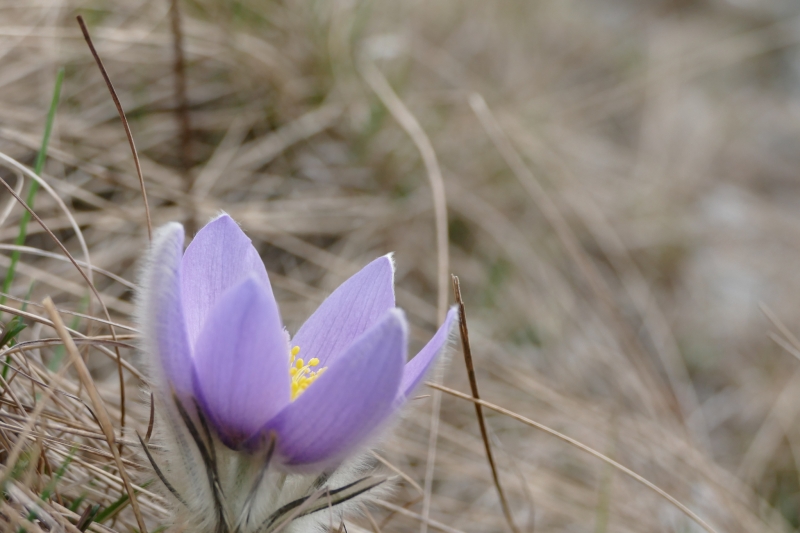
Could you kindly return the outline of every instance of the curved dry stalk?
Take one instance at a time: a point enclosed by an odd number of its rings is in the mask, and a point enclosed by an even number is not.
[[[426,169],[433,196],[437,249],[437,307],[438,323],[442,323],[446,317],[448,296],[447,279],[449,272],[449,242],[447,222],[447,211],[445,189],[442,174],[435,151],[427,135],[417,120],[394,91],[386,79],[367,55],[366,51],[362,51],[356,64],[362,76],[388,110],[410,137],[419,151]],[[430,503],[436,454],[436,450],[441,402],[441,393],[434,391],[432,402],[430,435],[426,471],[424,483],[423,516],[427,519],[430,512]],[[441,381],[441,369],[436,369],[434,378],[437,382]],[[427,520],[422,522],[420,533],[427,533]]]
[[[448,288],[449,262],[447,210],[445,190],[442,172],[432,145],[428,137],[417,120],[394,91],[386,79],[366,54],[362,53],[358,64],[361,74],[378,97],[412,140],[419,151],[426,169],[433,197],[435,220],[437,251],[437,311],[439,324],[444,321],[448,305]]]
[[[583,451],[596,457],[642,484],[672,504],[709,533],[717,533],[717,531],[694,512],[664,490],[640,475],[598,451],[549,427],[497,405],[470,396],[453,389],[431,382],[426,382],[427,386],[461,399],[467,400],[480,405],[547,433],[560,439]]]
[[[103,78],[108,88],[121,120],[131,149],[139,181],[145,209],[146,220],[149,240],[152,240],[152,226],[149,205],[147,197],[145,184],[139,158],[128,122],[123,108],[105,68],[94,46],[89,33],[82,16],[78,15],[76,18],[79,24],[85,40],[97,64]]]
[[[81,250],[84,255],[86,264],[89,268],[88,276],[90,283],[93,280],[89,250],[80,227],[69,209],[60,197],[50,185],[41,177],[14,159],[0,151],[0,160],[6,163],[24,175],[38,183],[53,199],[63,212],[69,222],[71,228],[75,233],[79,243]],[[4,181],[6,187],[12,192],[13,200],[20,203],[28,209],[25,203],[20,201],[21,197]],[[80,268],[77,269],[82,272]],[[77,264],[74,260],[73,263]]]
[[[30,254],[68,262],[67,258],[55,253],[28,246],[20,246],[12,244],[0,244],[0,249],[4,250],[17,251]],[[76,260],[76,263],[80,266],[84,267],[101,274],[115,281],[132,290],[136,288],[135,284],[109,271],[93,265],[84,261]],[[0,224],[2,224],[2,218],[0,218]],[[18,195],[20,191],[16,191]]]
[[[131,326],[99,318],[87,314],[58,308],[60,313],[83,319],[105,325],[129,331],[138,334],[139,330]],[[14,297],[10,295],[6,295],[7,299],[17,302],[29,307],[33,307],[39,309],[43,309],[42,305],[33,301]],[[131,338],[131,334],[124,334],[120,335],[109,335],[108,338],[123,340]],[[87,335],[86,338],[101,338],[106,337],[101,335]]]

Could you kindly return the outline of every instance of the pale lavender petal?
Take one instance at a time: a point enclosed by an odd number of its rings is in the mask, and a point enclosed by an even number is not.
[[[199,231],[187,248],[182,261],[184,310],[190,342],[194,345],[212,308],[223,293],[250,276],[254,276],[265,288],[272,299],[272,291],[265,267],[251,241],[228,215],[222,215],[210,222]]]
[[[289,352],[277,305],[262,283],[252,278],[248,278],[221,296],[209,316],[195,346],[195,393],[204,412],[225,444],[235,449],[258,430],[290,401]]]
[[[184,401],[192,396],[192,356],[185,325],[181,296],[181,258],[183,253],[184,233],[183,227],[177,223],[171,223],[157,230],[143,272],[141,283],[142,288],[137,306],[145,352],[156,360],[150,362],[153,368],[155,385],[168,397],[174,392]]]
[[[390,256],[383,256],[373,261],[343,283],[329,296],[302,326],[292,341],[292,346],[299,346],[301,350],[300,355],[306,360],[316,357],[320,360],[323,366],[332,364],[337,356],[347,349],[350,344],[373,325],[390,309],[394,307],[394,290],[393,285],[394,267]]]
[[[365,441],[393,411],[407,350],[407,326],[404,314],[398,309],[392,309],[376,324],[358,339],[304,392],[265,427],[266,432],[275,431],[277,438],[277,449],[282,461],[288,465],[330,465],[342,459]]]
[[[453,306],[447,314],[443,324],[436,333],[421,351],[410,361],[405,366],[399,392],[403,397],[407,397],[419,384],[437,359],[437,356],[443,352],[452,334],[459,323],[457,308]]]

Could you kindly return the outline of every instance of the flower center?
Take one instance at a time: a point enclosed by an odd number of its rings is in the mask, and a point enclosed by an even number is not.
[[[318,358],[312,358],[306,363],[303,359],[298,357],[300,350],[300,346],[296,346],[291,349],[290,356],[290,367],[289,371],[291,379],[291,400],[293,401],[315,381],[319,376],[323,374],[327,367],[323,367],[316,371],[310,369],[318,366],[320,362]]]

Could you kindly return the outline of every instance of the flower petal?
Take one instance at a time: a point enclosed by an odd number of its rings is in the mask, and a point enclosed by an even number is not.
[[[181,296],[181,258],[183,253],[184,233],[183,227],[178,223],[170,223],[159,229],[156,233],[144,267],[141,282],[141,290],[137,306],[145,352],[153,358],[153,378],[157,387],[169,398],[173,389],[180,399],[188,399],[192,393],[192,356],[185,325]]]
[[[199,231],[187,248],[182,263],[184,309],[190,341],[194,345],[212,308],[223,293],[249,276],[253,276],[265,286],[272,299],[272,291],[265,267],[250,240],[233,220],[228,215],[223,214],[210,222]]]
[[[393,411],[407,349],[407,325],[403,311],[393,308],[375,325],[358,339],[304,392],[264,428],[267,432],[275,430],[277,437],[277,449],[283,463],[289,465],[330,465],[344,458],[370,436]]]
[[[405,366],[399,392],[403,397],[407,397],[419,384],[441,352],[445,349],[450,338],[459,322],[457,309],[454,305],[448,312],[444,322],[437,332],[420,352],[410,361]]]
[[[395,306],[393,285],[394,269],[391,257],[386,255],[371,262],[337,288],[319,307],[303,325],[292,340],[292,345],[301,347],[301,355],[306,361],[316,356],[324,367],[332,364],[335,358],[350,346],[352,342],[368,329],[390,309]]]
[[[195,393],[205,414],[217,430],[222,441],[235,450],[249,437],[258,430],[290,401],[289,352],[277,305],[262,283],[250,277],[222,295],[208,317],[195,346]]]

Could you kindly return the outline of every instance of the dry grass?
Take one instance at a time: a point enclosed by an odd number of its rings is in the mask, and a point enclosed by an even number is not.
[[[800,353],[792,334],[800,321],[798,142],[800,95],[797,13],[791,2],[571,0],[441,0],[434,2],[255,0],[183,0],[182,7],[191,143],[184,153],[175,87],[169,1],[0,0],[0,152],[30,166],[36,155],[57,68],[66,67],[66,78],[44,175],[75,219],[91,255],[85,258],[67,214],[42,190],[34,210],[77,260],[94,265],[93,281],[115,324],[116,341],[88,285],[41,227],[33,222],[1,321],[19,313],[29,327],[0,352],[10,363],[0,395],[0,441],[7,495],[0,510],[0,531],[14,531],[42,492],[53,491],[27,530],[69,530],[86,508],[124,503],[89,530],[126,532],[137,526],[108,442],[120,443],[122,465],[138,486],[137,499],[150,532],[167,522],[166,504],[136,448],[134,430],[146,433],[150,408],[130,321],[137,263],[147,245],[147,228],[135,167],[112,101],[74,20],[84,15],[128,115],[140,153],[155,227],[175,219],[194,229],[221,209],[238,219],[263,255],[290,330],[297,326],[328,292],[365,262],[392,249],[397,253],[397,302],[408,311],[417,347],[435,329],[441,277],[429,154],[363,76],[371,67],[388,81],[406,112],[417,121],[441,168],[448,210],[450,270],[461,277],[481,397],[564,433],[628,467],[676,498],[719,531],[794,531],[800,523],[800,368],[790,352]],[[675,505],[594,456],[510,418],[486,410],[495,456],[516,524],[524,531],[700,531]],[[472,403],[445,394],[442,398],[428,531],[508,531],[488,469]],[[429,451],[430,399],[419,399],[380,452],[407,477],[389,500],[347,526],[349,531],[418,531]],[[40,302],[52,297],[84,356],[117,434],[110,440],[93,416],[90,397],[74,369],[61,370],[69,359]],[[17,204],[0,227],[0,269],[7,269],[23,210]],[[445,386],[469,391],[459,353],[444,374]],[[116,349],[125,366],[125,424],[122,428]],[[783,332],[758,309],[762,301],[786,327]],[[15,174],[3,163],[0,176],[14,186]]]

